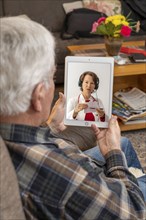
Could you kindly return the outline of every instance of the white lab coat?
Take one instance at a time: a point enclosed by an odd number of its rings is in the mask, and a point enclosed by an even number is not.
[[[100,121],[100,117],[99,117],[97,112],[96,112],[95,108],[103,108],[104,111],[104,108],[101,100],[99,98],[98,100],[96,99],[92,96],[88,99],[89,101],[90,102],[86,102],[82,94],[79,95],[79,96],[71,98],[68,102],[67,105],[67,118],[69,119],[73,119],[73,113],[75,108],[78,103],[84,103],[88,104],[88,108],[85,109],[79,112],[76,118],[76,120],[85,120],[85,116],[87,112],[92,112],[94,116],[95,120],[96,121]]]

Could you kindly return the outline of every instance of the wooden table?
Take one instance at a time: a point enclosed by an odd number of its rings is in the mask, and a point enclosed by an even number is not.
[[[131,63],[133,64],[119,65],[115,65],[114,70],[114,81],[113,92],[118,91],[116,90],[123,89],[129,87],[136,87],[146,92],[146,63]],[[71,54],[72,55],[76,55],[76,51],[85,51],[92,50],[90,51],[97,49],[97,50],[106,48],[104,44],[90,44],[88,45],[77,45],[69,46],[67,47]],[[124,131],[131,130],[142,129],[146,128],[146,122],[144,123],[138,123],[125,125],[122,123],[120,123],[121,130]],[[135,47],[143,47],[145,46],[145,42],[143,41],[132,41],[128,42],[124,42],[122,46]]]

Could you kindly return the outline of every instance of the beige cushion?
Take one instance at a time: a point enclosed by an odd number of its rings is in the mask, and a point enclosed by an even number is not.
[[[105,0],[83,0],[83,7],[90,9],[95,10],[102,13],[106,14],[108,16],[114,15],[116,11],[116,14],[120,14],[121,12],[121,5],[120,0],[107,0],[109,1]]]
[[[75,9],[82,8],[83,8],[83,6],[82,1],[75,1],[77,2],[63,3],[63,7],[65,11],[66,14],[70,12]]]
[[[17,178],[14,167],[11,160],[9,153],[1,137],[0,138],[0,214],[0,219],[5,220],[24,220],[25,218],[22,207],[17,179]]]

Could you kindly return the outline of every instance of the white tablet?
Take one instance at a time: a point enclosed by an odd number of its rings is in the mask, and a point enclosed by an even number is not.
[[[108,122],[111,117],[112,111],[112,105],[113,83],[114,62],[114,58],[110,57],[91,57],[67,56],[65,60],[65,72],[64,93],[66,98],[66,102],[64,123],[65,125],[86,126],[91,126],[91,124],[95,124],[99,127],[104,127],[102,128],[108,127]]]

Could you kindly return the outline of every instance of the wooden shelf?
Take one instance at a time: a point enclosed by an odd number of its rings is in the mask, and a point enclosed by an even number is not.
[[[146,63],[141,63],[137,64],[132,64],[131,66],[131,64],[120,66],[115,66],[114,69],[114,76],[117,77],[121,76],[125,76],[129,75],[130,76],[137,75],[146,74]]]
[[[121,131],[128,131],[142,129],[146,129],[146,121],[145,123],[141,123],[129,124],[126,125],[121,122],[119,122],[120,127]]]

